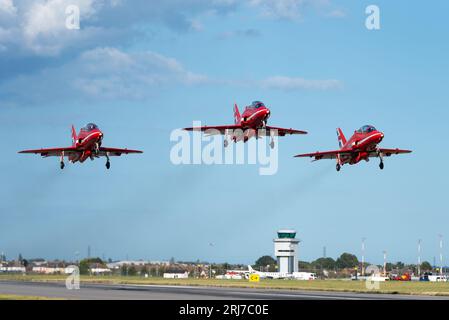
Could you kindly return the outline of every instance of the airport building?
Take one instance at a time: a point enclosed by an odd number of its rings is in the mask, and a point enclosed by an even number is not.
[[[278,238],[274,239],[274,243],[275,255],[277,259],[278,265],[278,272],[282,274],[291,274],[298,271],[298,260],[297,256],[299,240],[296,237],[296,230],[282,229],[277,232]]]

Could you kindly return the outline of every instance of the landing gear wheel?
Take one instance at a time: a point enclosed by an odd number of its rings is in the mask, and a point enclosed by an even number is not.
[[[336,167],[337,172],[339,172],[341,169],[341,165],[339,164],[337,164]]]
[[[224,140],[224,148],[227,148],[229,144],[228,140]]]
[[[109,171],[110,167],[110,163],[108,160],[106,163],[106,167]]]
[[[65,166],[64,162],[60,162],[60,168],[61,170],[64,169]]]
[[[271,149],[274,149],[274,145],[275,147],[274,141],[271,141],[270,144]]]
[[[384,163],[382,162],[379,164],[379,167],[382,171],[384,168]]]

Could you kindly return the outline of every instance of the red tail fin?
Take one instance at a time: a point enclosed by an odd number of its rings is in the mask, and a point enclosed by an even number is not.
[[[75,146],[76,144],[77,138],[77,134],[74,126],[72,124],[72,145]]]
[[[337,128],[337,133],[339,145],[340,148],[344,148],[343,147],[347,142],[346,138],[343,133],[341,129],[339,128]]]
[[[241,122],[241,117],[237,104],[235,104],[234,107],[234,116],[235,124],[240,124]]]

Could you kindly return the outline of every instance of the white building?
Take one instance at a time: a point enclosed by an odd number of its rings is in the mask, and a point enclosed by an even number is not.
[[[26,268],[24,267],[11,267],[1,266],[0,268],[0,272],[15,273],[24,273],[26,272]]]
[[[39,267],[34,267],[32,268],[32,272],[42,274],[71,274],[76,270],[72,267],[53,267],[41,266],[37,266]]]
[[[294,272],[298,272],[298,262],[297,255],[299,240],[295,238],[296,236],[296,231],[288,229],[283,229],[278,231],[278,238],[274,239],[274,243],[275,255],[277,259],[278,263],[278,272],[281,274],[293,274]]]
[[[188,272],[184,272],[186,273],[165,273],[163,274],[163,278],[175,279],[188,278]]]

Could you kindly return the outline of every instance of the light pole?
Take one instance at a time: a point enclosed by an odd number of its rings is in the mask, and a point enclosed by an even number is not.
[[[442,277],[443,273],[443,252],[442,254],[443,246],[443,237],[440,233],[439,235],[439,239],[440,239],[439,243],[440,251],[440,274]]]
[[[386,278],[386,263],[387,255],[387,251],[384,250],[383,252],[384,260],[384,275]]]
[[[421,274],[421,239],[419,239],[418,242],[418,263],[417,268],[418,278]]]
[[[366,238],[364,236],[362,239],[362,273],[361,271],[362,276],[364,276],[364,272],[365,272],[364,268],[365,258],[365,242]]]

